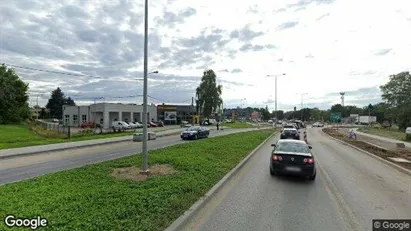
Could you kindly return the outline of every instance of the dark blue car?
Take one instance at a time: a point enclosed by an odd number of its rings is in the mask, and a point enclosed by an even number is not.
[[[193,126],[188,128],[181,133],[181,139],[184,140],[188,140],[190,139],[195,140],[201,138],[206,138],[209,136],[210,132],[207,128],[199,126]]]

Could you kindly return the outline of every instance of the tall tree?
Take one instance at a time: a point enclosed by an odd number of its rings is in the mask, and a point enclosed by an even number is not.
[[[26,119],[30,118],[30,110],[28,102],[29,97],[27,93],[28,89],[28,84],[24,83],[18,76],[13,69],[9,68],[8,69],[3,63],[0,67],[0,124],[3,124],[20,122]]]
[[[384,85],[380,86],[381,91],[383,92],[382,97],[386,102],[389,106],[393,108],[397,116],[398,126],[399,124],[400,129],[405,129],[406,127],[411,126],[411,76],[409,72],[402,72],[395,75],[391,75],[388,83]]]
[[[48,101],[46,108],[48,108],[50,112],[50,116],[54,118],[61,119],[62,119],[62,109],[63,105],[75,106],[76,105],[73,99],[69,98],[71,97],[66,98],[64,94],[60,88],[58,87],[57,89],[53,90],[51,94],[51,98]]]
[[[222,89],[222,85],[217,85],[216,80],[216,76],[213,70],[210,69],[204,72],[201,81],[200,85],[196,88],[196,95],[197,99],[196,101],[197,107],[201,115],[205,117],[209,117],[216,109],[221,107],[222,103],[222,97],[221,99]]]

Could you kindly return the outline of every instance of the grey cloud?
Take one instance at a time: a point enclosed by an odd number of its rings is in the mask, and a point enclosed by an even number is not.
[[[101,34],[98,32],[94,30],[79,30],[81,31],[77,31],[77,34],[78,38],[85,42],[89,42],[94,43],[99,41],[100,37]]]
[[[247,13],[259,13],[258,9],[258,5],[257,4],[253,4],[255,5],[249,7],[247,11]]]
[[[74,5],[67,5],[69,6],[65,6],[60,9],[63,14],[67,17],[70,18],[74,17],[75,18],[87,18],[88,16],[81,8]]]
[[[286,5],[290,8],[301,8],[305,9],[308,6],[314,3],[318,4],[316,5],[323,4],[330,4],[336,1],[334,0],[299,0],[298,2],[291,4]]]
[[[275,100],[269,99],[267,99],[267,100],[262,103],[265,104],[270,104],[275,103]]]
[[[287,11],[286,10],[286,8],[281,8],[277,10],[274,10],[274,13],[279,13]]]
[[[37,5],[38,7],[39,2],[37,2],[30,0],[21,0],[17,1],[10,1],[13,2],[15,5],[16,3],[18,7],[22,9],[31,9],[36,8]]]
[[[315,20],[318,21],[319,21],[326,17],[330,15],[330,13],[329,13],[322,15]]]
[[[345,96],[354,96],[358,98],[364,97],[368,97],[372,96],[373,97],[381,95],[381,92],[378,86],[373,87],[362,88],[352,91],[347,91],[345,92]],[[326,97],[336,97],[340,96],[340,92],[335,92],[333,93],[329,93],[324,96]]]
[[[172,12],[165,11],[162,18],[158,17],[157,17],[154,19],[156,23],[161,25],[170,27],[171,28],[176,28],[174,27],[178,24],[184,23],[185,19],[190,17],[196,14],[196,10],[193,8],[189,7],[181,11],[177,14]]]
[[[304,57],[310,59],[311,59],[315,57],[311,54],[309,54]]]
[[[380,56],[382,56],[387,54],[393,49],[389,48],[387,49],[382,49],[375,52],[375,55]]]
[[[239,73],[243,72],[241,69],[237,68],[234,69],[230,72],[233,73]]]
[[[219,72],[229,72],[229,70],[227,69],[222,69],[224,70],[219,70]]]
[[[283,30],[287,29],[292,28],[298,25],[298,22],[296,21],[288,21],[290,22],[286,22],[282,24],[277,27],[278,30]]]
[[[276,61],[280,62],[283,62],[283,58],[281,58]]]
[[[169,59],[167,61],[163,61],[160,65],[161,68],[176,67],[183,67],[188,65],[197,64],[201,64],[196,66],[200,68],[206,66],[211,65],[215,63],[210,57],[206,58],[208,53],[213,53],[217,50],[221,49],[230,41],[225,39],[224,39],[223,35],[218,33],[206,34],[204,30],[199,36],[195,37],[179,39],[174,41],[174,42],[182,47],[177,46],[172,50],[168,50],[158,56]]]
[[[273,49],[277,48],[275,46],[270,44],[266,45],[254,45],[247,43],[249,44],[244,44],[240,49],[240,51],[261,51],[267,49]]]
[[[262,32],[256,32],[251,30],[248,25],[239,30],[235,30],[231,32],[230,37],[233,39],[240,39],[238,40],[243,41],[247,42],[257,37],[264,35],[264,33]]]

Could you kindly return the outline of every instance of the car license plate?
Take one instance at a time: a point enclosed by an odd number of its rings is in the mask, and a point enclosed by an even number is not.
[[[287,171],[294,172],[299,172],[302,170],[298,167],[287,167],[285,168]]]

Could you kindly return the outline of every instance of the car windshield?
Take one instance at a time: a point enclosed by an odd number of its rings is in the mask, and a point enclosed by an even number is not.
[[[275,151],[284,152],[305,153],[309,153],[309,149],[307,145],[303,143],[291,142],[279,142],[276,147],[275,150]]]
[[[187,131],[196,131],[200,129],[200,127],[191,127],[187,129],[185,130]]]

